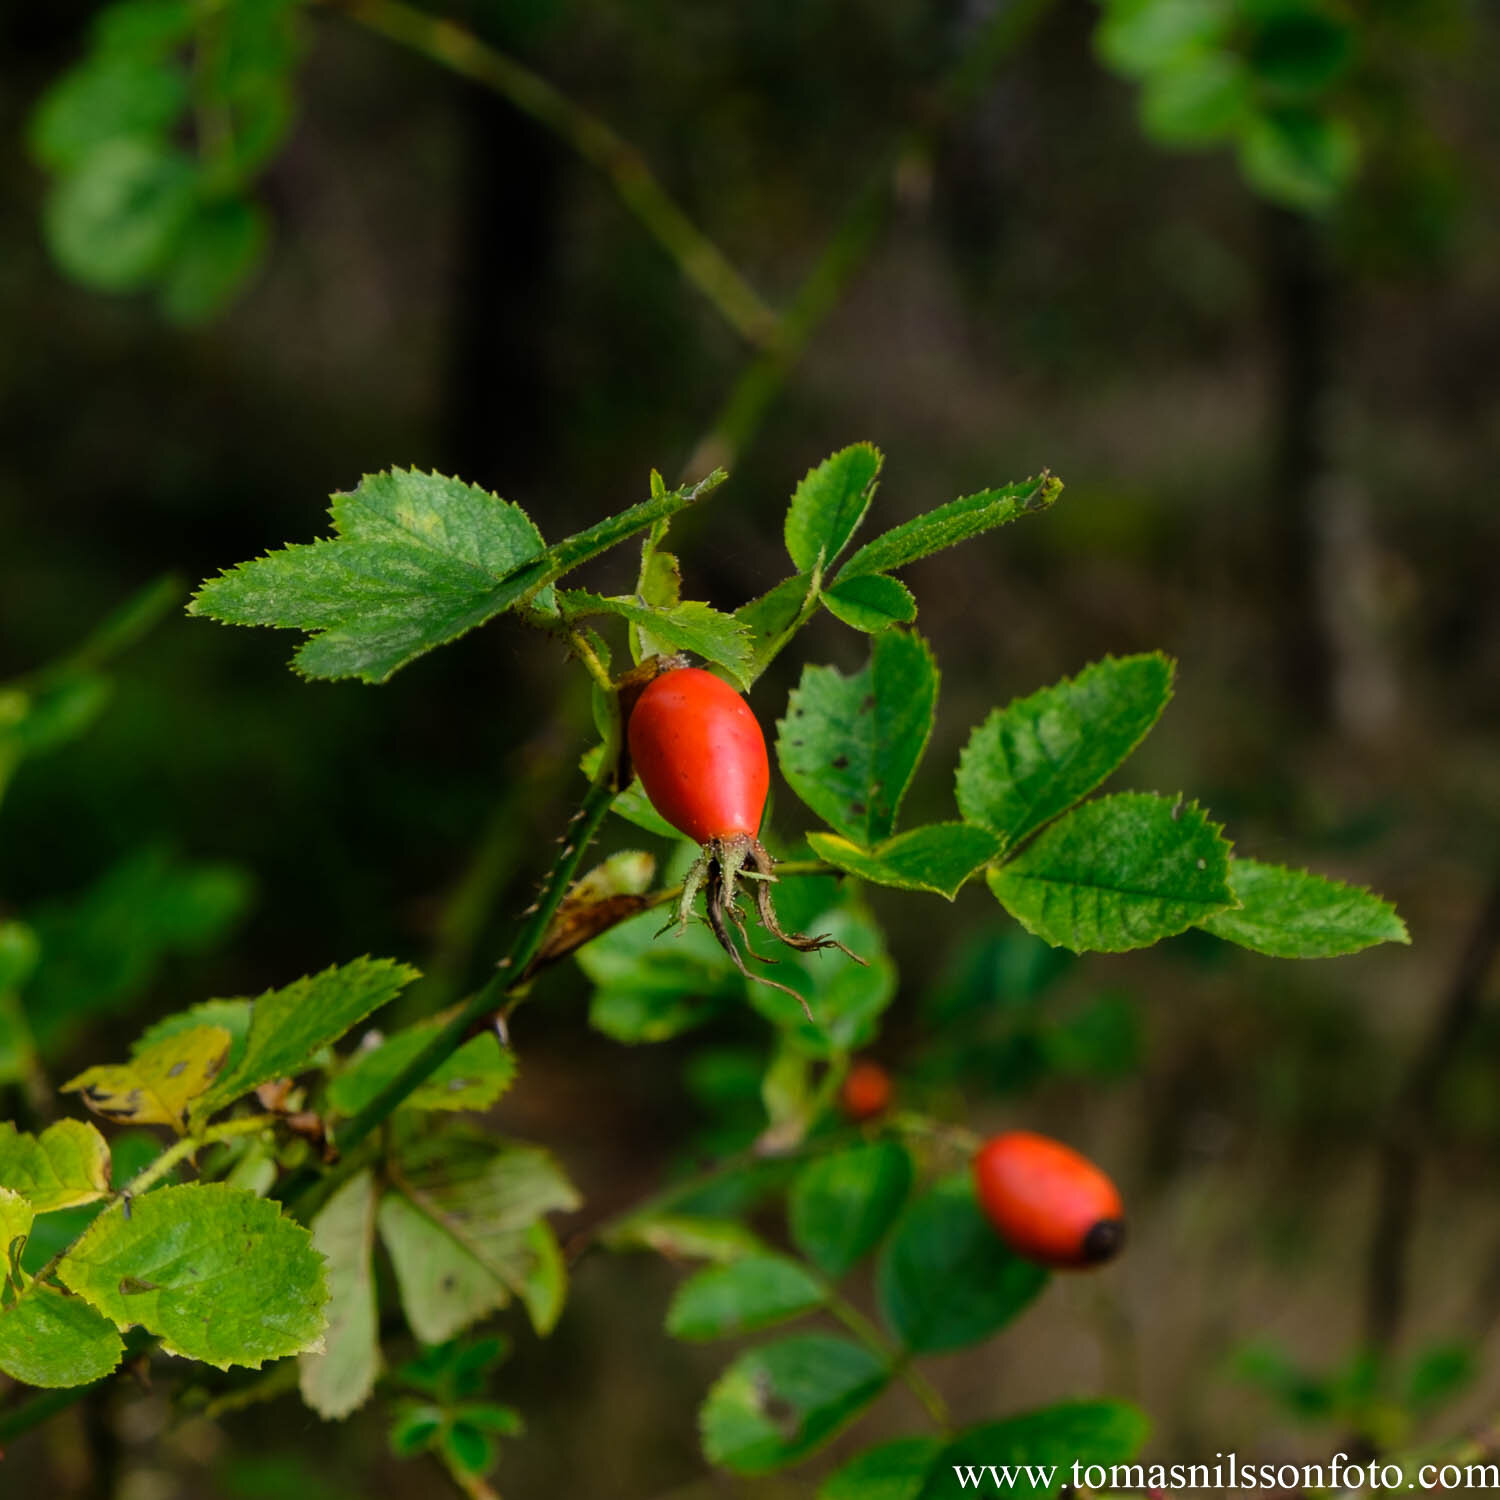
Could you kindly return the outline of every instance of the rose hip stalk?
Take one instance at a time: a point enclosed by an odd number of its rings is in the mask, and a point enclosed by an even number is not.
[[[757,912],[762,926],[781,942],[803,953],[835,946],[860,963],[865,962],[833,937],[788,933],[781,926],[770,898],[775,864],[757,837],[769,787],[769,760],[761,728],[742,696],[720,678],[702,669],[681,667],[661,673],[641,692],[630,711],[627,736],[630,758],[650,801],[664,819],[703,847],[685,882],[675,922],[685,928],[700,888],[706,890],[707,920],[718,941],[746,977],[794,995],[807,1011],[806,1001],[790,987],[749,972],[727,929],[732,921],[751,956],[769,963],[751,948],[737,889],[740,877],[753,879]]]

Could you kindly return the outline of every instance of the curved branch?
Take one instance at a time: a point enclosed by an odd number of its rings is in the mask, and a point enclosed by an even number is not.
[[[601,119],[566,96],[556,86],[453,21],[432,16],[401,0],[324,0],[327,5],[361,25],[501,95],[516,108],[549,129],[610,180],[617,195],[730,325],[753,346],[770,350],[781,338],[781,319],[707,235],[697,227],[656,178],[641,153]]]

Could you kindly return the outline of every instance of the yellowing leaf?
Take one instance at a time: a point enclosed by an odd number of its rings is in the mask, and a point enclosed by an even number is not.
[[[31,1204],[19,1194],[11,1190],[0,1188],[0,1294],[8,1294],[13,1287],[18,1290],[24,1285],[24,1277],[20,1267],[21,1255],[31,1230],[34,1214]]]
[[[129,1063],[92,1067],[63,1085],[63,1091],[79,1091],[87,1108],[108,1119],[136,1124],[167,1124],[180,1134],[185,1129],[187,1106],[210,1087],[223,1064],[232,1040],[229,1031],[219,1026],[203,1026],[171,1035],[143,1049]]]
[[[10,1122],[0,1123],[0,1186],[24,1195],[39,1214],[96,1201],[110,1192],[110,1151],[107,1143],[94,1126],[78,1120],[66,1119],[51,1126],[38,1137],[17,1131]]]

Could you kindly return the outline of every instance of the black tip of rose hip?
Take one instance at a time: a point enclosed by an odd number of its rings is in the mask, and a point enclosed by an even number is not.
[[[1123,1247],[1125,1240],[1125,1225],[1122,1219],[1105,1219],[1097,1222],[1090,1228],[1083,1240],[1082,1249],[1084,1261],[1090,1265],[1101,1264],[1115,1257]]]

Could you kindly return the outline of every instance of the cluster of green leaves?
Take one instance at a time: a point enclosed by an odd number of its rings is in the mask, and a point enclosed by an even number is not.
[[[616,1244],[650,1246],[674,1256],[712,1262],[679,1285],[665,1320],[669,1334],[691,1341],[736,1338],[821,1313],[841,1325],[840,1332],[802,1331],[749,1347],[734,1359],[708,1393],[698,1417],[704,1450],[709,1460],[742,1474],[763,1474],[802,1461],[866,1411],[893,1380],[904,1378],[915,1358],[966,1348],[994,1336],[1034,1301],[1048,1280],[1046,1271],[1008,1251],[980,1213],[968,1173],[944,1176],[914,1195],[915,1164],[903,1142],[891,1137],[833,1145],[797,1171],[787,1197],[787,1230],[793,1253],[772,1249],[739,1221],[650,1215],[623,1222],[615,1231]],[[823,1485],[824,1500],[876,1492],[919,1498],[949,1493],[953,1463],[1044,1459],[1066,1437],[1068,1460],[1115,1462],[1131,1457],[1145,1436],[1144,1419],[1123,1403],[1087,1402],[1054,1407],[932,1438],[887,1442],[862,1453]],[[873,1327],[840,1292],[838,1284],[871,1257],[883,1331]]]
[[[169,1127],[184,1148],[232,1142],[192,1185],[164,1186],[159,1162],[121,1191],[111,1186],[110,1149],[94,1126],[68,1119],[33,1137],[6,1126],[0,1141],[0,1192],[12,1271],[0,1329],[0,1369],[33,1385],[66,1386],[99,1379],[122,1357],[119,1332],[139,1325],[170,1351],[226,1368],[299,1354],[303,1397],[324,1416],[344,1416],[369,1397],[380,1370],[373,1257],[376,1229],[389,1254],[407,1323],[422,1342],[440,1344],[519,1296],[539,1331],[550,1330],[562,1307],[566,1272],[544,1215],[576,1206],[575,1190],[544,1151],[465,1130],[417,1127],[420,1114],[488,1108],[514,1080],[515,1062],[487,1032],[459,1048],[403,1103],[382,1155],[345,1176],[306,1230],[264,1199],[281,1168],[305,1159],[306,1140],[277,1138],[277,1117],[313,1118],[325,1133],[359,1108],[430,1039],[434,1021],[383,1038],[374,1033],[347,1059],[333,1056],[332,1045],[396,996],[416,971],[366,957],[254,998],[209,1000],[150,1026],[124,1063],[92,1067],[63,1085],[108,1121]],[[34,1221],[85,1205],[100,1206],[46,1265],[27,1270],[26,1248]],[[279,1095],[269,1113],[213,1118],[268,1087]],[[283,1080],[321,1074],[322,1088],[288,1093]]]
[[[394,1403],[390,1435],[391,1450],[400,1458],[433,1452],[461,1481],[488,1473],[497,1462],[497,1438],[518,1435],[525,1425],[515,1408],[482,1398],[489,1372],[504,1361],[510,1350],[508,1341],[498,1336],[465,1342],[454,1341],[424,1350],[420,1357],[403,1365],[396,1373],[397,1385],[416,1394],[402,1396]]]
[[[30,142],[34,158],[54,177],[43,220],[51,252],[65,273],[100,291],[123,292],[152,288],[166,316],[185,323],[211,317],[236,296],[262,262],[268,237],[267,215],[253,195],[254,181],[289,132],[293,112],[292,79],[301,52],[298,23],[301,0],[240,0],[216,5],[190,0],[116,0],[94,18],[87,55],[53,84],[31,115]]]
[[[1358,36],[1348,8],[1331,0],[1100,0],[1102,15],[1094,38],[1098,54],[1109,68],[1140,83],[1140,118],[1147,136],[1167,146],[1193,149],[1233,144],[1246,182],[1265,197],[1299,210],[1320,213],[1335,204],[1356,175],[1361,151],[1346,86],[1358,57]]]
[[[648,499],[550,546],[523,510],[460,480],[399,469],[369,477],[333,502],[334,537],[273,552],[207,582],[190,609],[229,622],[308,630],[294,663],[306,676],[381,681],[422,654],[504,613],[567,641],[592,676],[599,730],[585,830],[565,847],[519,950],[517,982],[569,951],[593,982],[592,1024],[623,1042],[661,1041],[748,1002],[774,1036],[751,1082],[765,1116],[757,1146],[812,1156],[789,1183],[789,1254],[773,1249],[710,1193],[625,1220],[606,1240],[713,1263],[682,1286],[667,1323],[682,1338],[737,1336],[800,1317],[830,1314],[849,1334],[793,1333],[742,1353],[711,1391],[700,1415],[706,1455],[733,1470],[759,1474],[802,1459],[859,1414],[918,1357],[963,1347],[995,1334],[1039,1293],[1046,1273],[1008,1252],[979,1213],[967,1175],[941,1177],[913,1198],[914,1163],[902,1139],[820,1137],[850,1053],[871,1042],[897,976],[860,889],[867,883],[949,898],[979,877],[1027,933],[1028,1004],[1057,971],[1051,950],[1123,952],[1198,927],[1265,954],[1323,957],[1406,936],[1391,907],[1363,890],[1234,857],[1220,831],[1194,803],[1136,792],[1095,795],[1155,723],[1171,693],[1172,664],[1158,653],[1112,659],[995,710],[973,729],[955,772],[956,818],[901,830],[898,815],[932,734],[940,679],[900,570],[938,550],[1050,506],[1061,487],[1047,476],[963,497],[849,549],[874,500],[880,453],[859,443],[810,470],[791,497],[784,530],[792,575],[734,615],[682,596],[682,568],[665,546],[670,519],[723,477],[671,490],[654,474]],[[449,1341],[515,1300],[543,1334],[557,1322],[567,1289],[564,1261],[546,1215],[577,1206],[575,1190],[546,1153],[440,1117],[493,1104],[515,1078],[514,1058],[489,1031],[465,1040],[465,1025],[508,992],[499,978],[461,1009],[338,1054],[333,1049],[416,976],[402,964],[365,957],[253,998],[212,999],[152,1025],[122,1062],[88,1069],[64,1086],[106,1120],[168,1129],[178,1140],[122,1188],[99,1132],[78,1120],[0,1143],[0,1244],[9,1248],[0,1319],[0,1368],[34,1384],[82,1384],[115,1366],[124,1330],[138,1327],[173,1351],[225,1367],[296,1355],[305,1402],[331,1419],[361,1406],[382,1377],[379,1285],[392,1279],[410,1332],[442,1351],[401,1369],[392,1443],[402,1453],[430,1452],[464,1483],[487,1469],[515,1414],[474,1399],[488,1355],[461,1351]],[[665,880],[679,879],[692,858],[638,791],[613,779],[622,724],[612,645],[592,622],[615,621],[632,659],[690,651],[747,690],[819,608],[870,637],[869,664],[855,675],[807,666],[778,727],[776,756],[789,786],[823,825],[806,836],[817,862],[780,883],[782,920],[833,935],[866,964],[819,953],[787,955],[784,990],[753,985],[701,927],[657,942],[653,858],[631,850],[574,882],[580,852],[607,809],[675,841]],[[954,1463],[1129,1458],[1144,1435],[1138,1412],[1110,1403],[1078,1403],[868,1451],[828,1483],[824,1495],[936,1495]],[[1085,1072],[1115,1065],[1122,1043],[1115,1017],[1054,1025],[1029,1012],[1030,1039]],[[347,1122],[346,1156],[316,1191],[306,1228],[265,1199],[285,1167],[311,1167],[316,1140],[338,1145]],[[559,586],[580,565],[644,532],[636,592],[612,597]],[[0,931],[0,992],[18,989],[34,959],[29,928]],[[843,1297],[838,1282],[873,1255],[882,1332]],[[92,922],[107,953],[114,903],[107,885]],[[170,1181],[177,1160],[205,1151],[196,1183]],[[91,942],[69,944],[84,969]]]
[[[1389,904],[1353,886],[1231,855],[1230,845],[1201,808],[1180,798],[1130,792],[1091,797],[1150,731],[1171,697],[1173,665],[1159,653],[1104,659],[1071,678],[995,709],[970,735],[955,774],[958,819],[897,831],[900,806],[919,766],[935,721],[939,673],[928,644],[909,626],[916,604],[890,571],[948,544],[1052,502],[1055,481],[1034,481],[954,502],[894,529],[858,550],[825,589],[821,579],[853,537],[870,504],[880,456],[858,444],[811,470],[792,498],[786,522],[787,551],[804,570],[738,614],[753,630],[752,662],[764,663],[820,602],[842,616],[851,612],[829,598],[844,577],[881,579],[911,607],[856,619],[873,636],[868,666],[850,677],[831,667],[807,667],[778,726],[776,756],[788,786],[828,827],[806,836],[812,851],[828,864],[871,883],[953,897],[981,871],[999,903],[1029,932],[1071,951],[1122,952],[1199,927],[1259,952],[1282,957],[1329,957],[1406,935]],[[595,1016],[630,1008],[632,1039],[670,1033],[711,1011],[714,995],[739,993],[703,946],[664,958],[644,940],[635,942],[636,967],[623,934],[585,951],[582,962],[602,988]],[[626,794],[616,805],[621,814],[650,830],[670,832],[640,796]],[[779,595],[797,605],[790,619],[776,625],[764,602]]]

